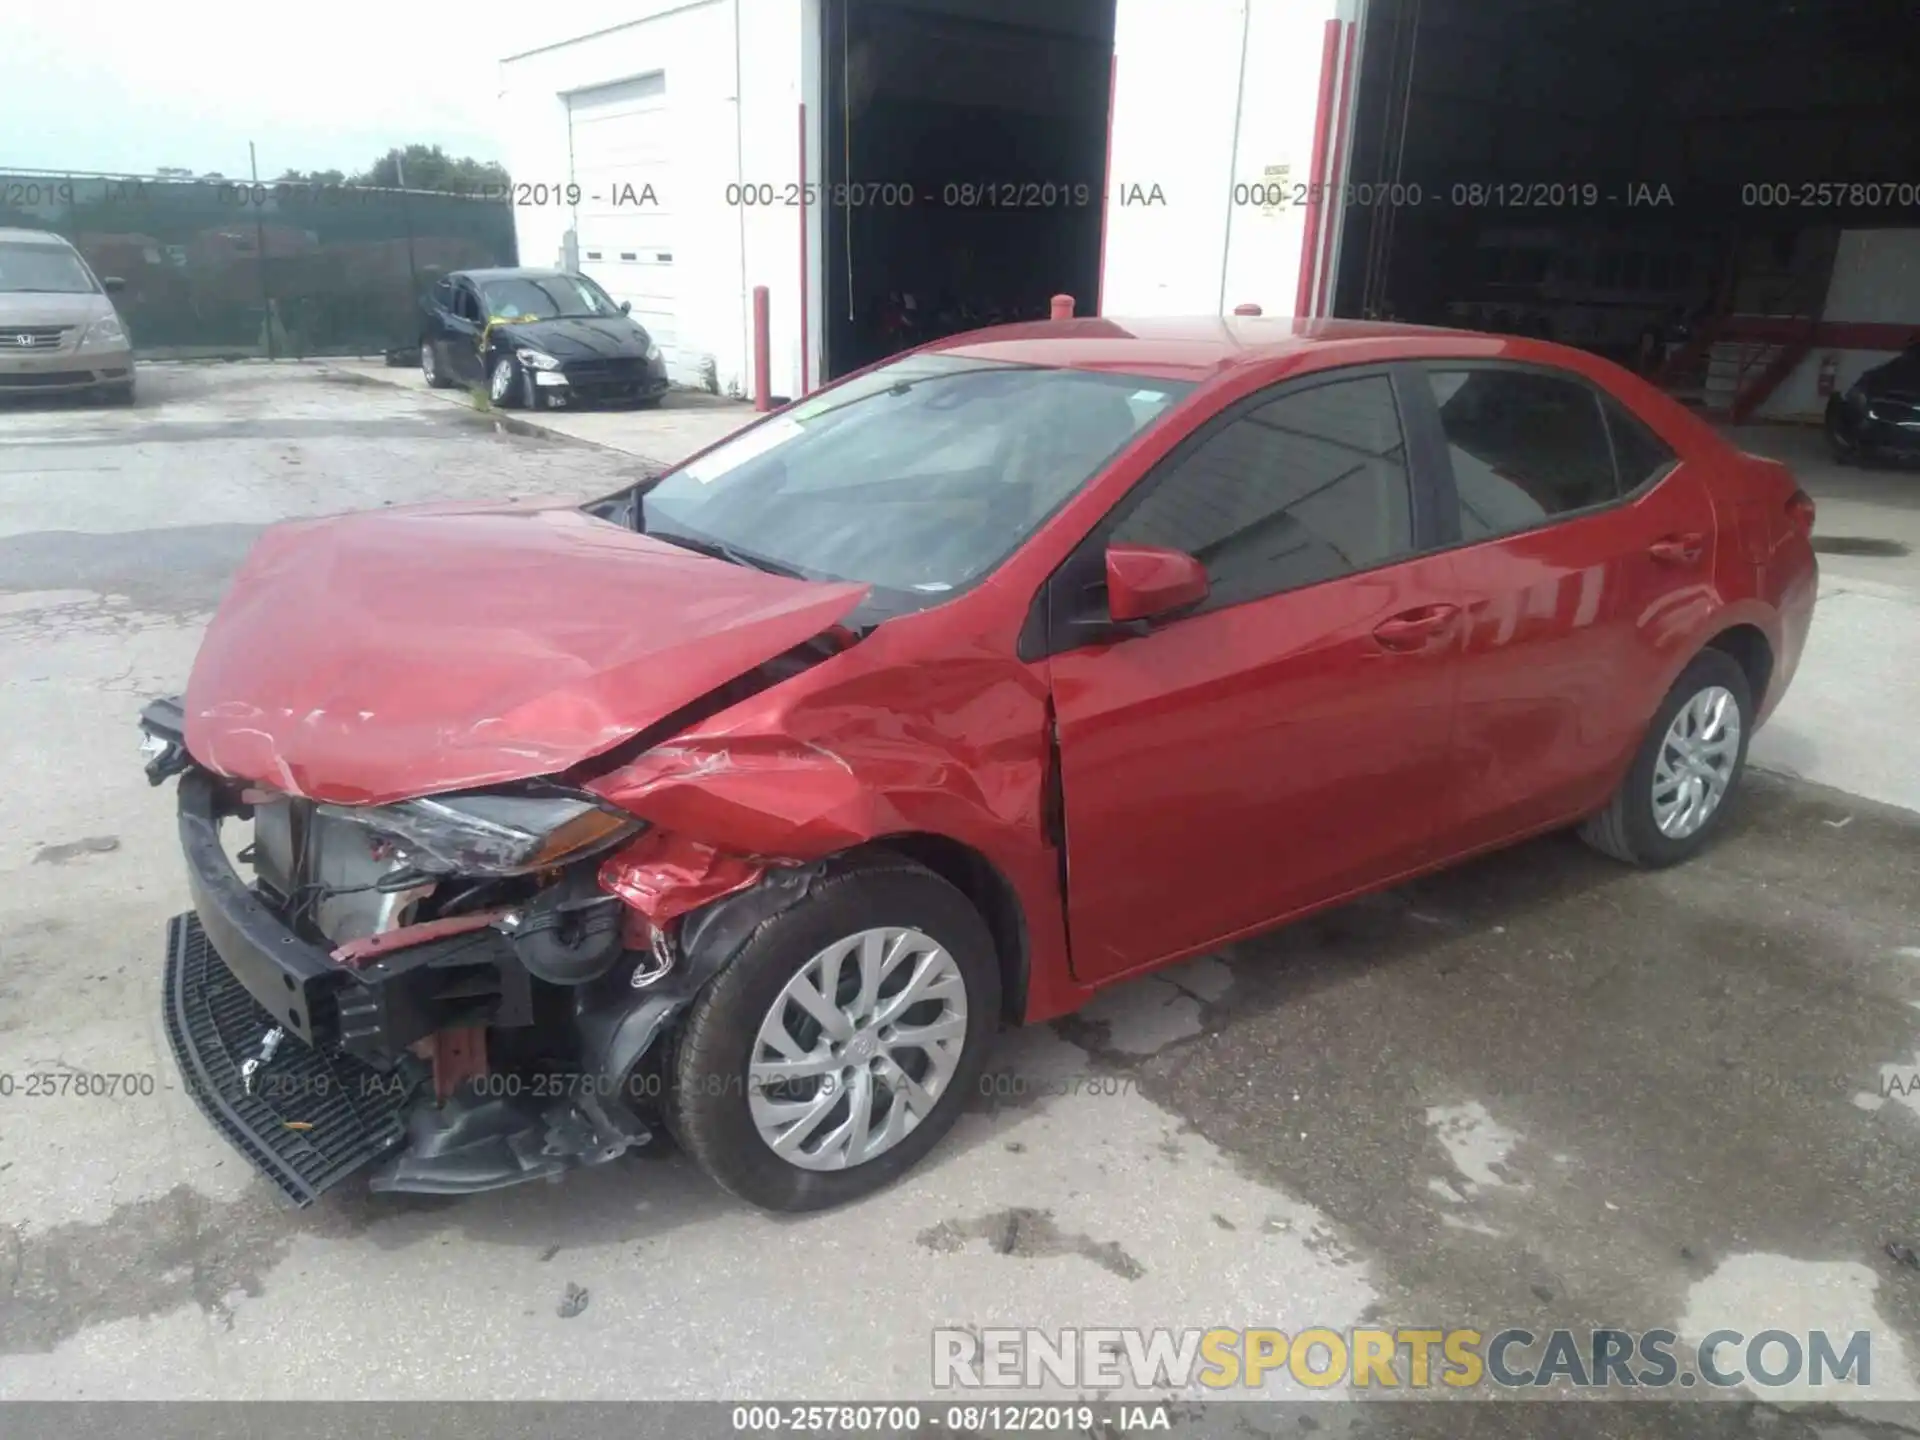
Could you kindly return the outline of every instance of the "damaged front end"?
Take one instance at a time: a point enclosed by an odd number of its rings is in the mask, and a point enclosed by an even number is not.
[[[170,921],[164,1004],[166,1029],[188,1089],[211,1121],[297,1204],[368,1168],[372,1189],[448,1194],[492,1189],[610,1160],[653,1136],[665,1081],[654,1043],[730,950],[725,948],[808,883],[801,866],[743,894],[762,868],[686,852],[596,795],[543,779],[380,805],[335,805],[216,774],[189,755],[179,700],[153,702],[140,720],[153,784],[178,776],[178,822],[194,909]],[[606,880],[686,870],[705,870],[705,883],[680,886],[671,906],[638,907]]]

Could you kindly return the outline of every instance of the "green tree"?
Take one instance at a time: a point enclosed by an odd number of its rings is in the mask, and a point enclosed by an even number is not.
[[[504,188],[508,182],[507,171],[496,162],[447,155],[440,145],[412,144],[389,152],[352,178],[353,183],[362,185],[465,192]]]
[[[338,169],[331,169],[304,171],[290,169],[279,175],[277,183],[295,183],[317,185],[340,185],[346,182],[345,173]]]

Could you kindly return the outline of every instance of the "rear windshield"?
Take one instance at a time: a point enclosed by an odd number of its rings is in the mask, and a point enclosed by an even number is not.
[[[644,496],[642,526],[649,532],[715,542],[814,578],[861,581],[886,593],[881,610],[922,609],[976,583],[1016,550],[1053,512],[1192,388],[1189,382],[1009,364],[936,353],[910,355],[793,406],[669,474]]]
[[[64,246],[30,242],[0,241],[0,293],[95,293],[97,285],[75,252]]]

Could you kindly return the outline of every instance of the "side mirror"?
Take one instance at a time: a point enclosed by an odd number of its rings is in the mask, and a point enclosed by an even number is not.
[[[620,312],[624,315],[630,314],[631,308],[631,301],[622,301],[619,306]]]
[[[1190,554],[1169,548],[1142,545],[1110,544],[1105,555],[1110,618],[1117,624],[1161,617],[1204,600],[1210,591],[1204,566]]]
[[[125,289],[126,283],[124,278],[116,276],[102,277],[102,286],[107,293],[119,293]]]

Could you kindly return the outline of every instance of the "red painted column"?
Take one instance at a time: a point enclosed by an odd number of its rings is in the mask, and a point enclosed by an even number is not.
[[[799,397],[804,397],[810,390],[809,311],[810,291],[809,240],[809,214],[807,202],[807,134],[806,105],[802,103],[798,107],[799,179],[799,247],[800,281],[798,293],[799,308],[800,376]]]
[[[1318,97],[1307,181],[1304,228],[1294,311],[1295,316],[1304,318],[1310,315],[1314,296],[1313,283],[1322,212],[1321,192],[1326,180],[1329,138],[1332,125],[1333,94],[1338,62],[1341,21],[1329,18],[1325,25]]]
[[[752,292],[753,318],[753,339],[754,403],[756,411],[765,412],[771,410],[770,364],[770,294],[767,286],[755,286]]]
[[[1341,183],[1350,104],[1356,78],[1353,68],[1358,24],[1346,21],[1345,45],[1339,71],[1340,99],[1334,123],[1332,158],[1328,179],[1328,185]],[[1324,220],[1315,306],[1315,315],[1324,317],[1330,313],[1330,287],[1335,257],[1334,250],[1336,213],[1330,205]]]

